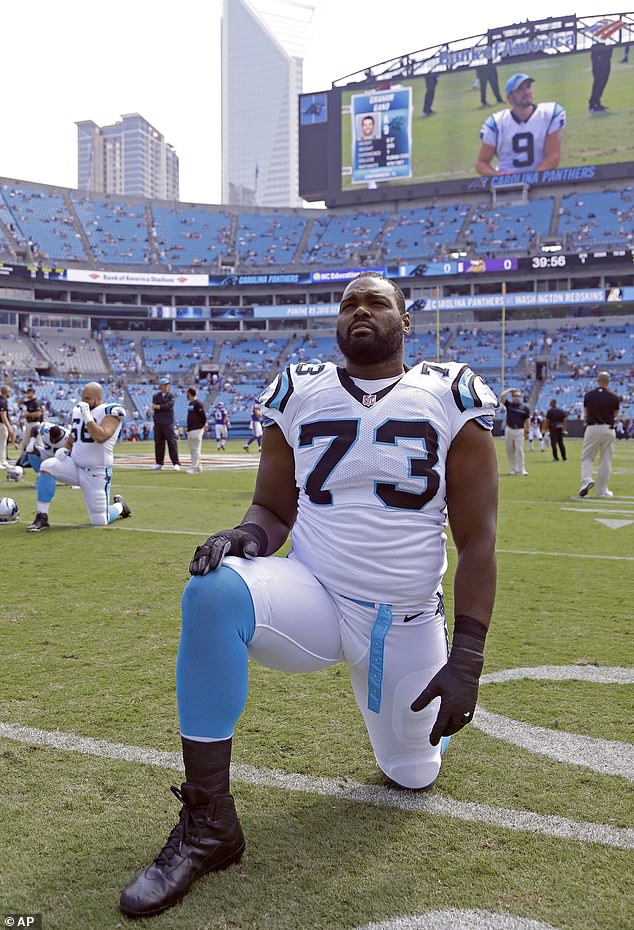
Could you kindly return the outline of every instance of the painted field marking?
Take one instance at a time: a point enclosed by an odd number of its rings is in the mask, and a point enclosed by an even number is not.
[[[359,803],[468,821],[521,832],[534,833],[580,843],[595,843],[621,849],[634,849],[634,829],[567,819],[556,815],[546,815],[457,800],[438,793],[430,794],[355,783],[340,779],[284,773],[277,770],[239,764],[231,765],[231,774],[236,781],[289,792],[298,792],[332,797],[340,801]],[[160,767],[182,772],[182,753],[130,746],[61,732],[49,732],[13,724],[0,723],[0,737],[26,744],[48,746],[56,749],[120,761]]]
[[[552,925],[527,918],[477,909],[450,908],[432,911],[416,916],[401,916],[378,922],[372,922],[355,930],[556,930]]]
[[[536,726],[489,712],[478,705],[473,722],[476,727],[489,735],[537,754],[570,764],[576,765],[607,775],[618,775],[634,782],[634,744],[594,738]],[[481,685],[525,680],[538,681],[577,681],[599,684],[623,684],[632,685],[634,681],[634,669],[615,667],[573,666],[544,666],[502,670],[482,676]]]
[[[628,509],[619,509],[605,510],[602,502],[598,507],[593,508],[583,507],[562,507],[561,510],[563,511],[585,513],[600,513],[608,516],[616,513],[634,516],[634,510]]]
[[[52,526],[79,529],[107,530],[111,532],[141,532],[153,534],[165,534],[199,536],[209,536],[209,529],[195,530],[174,530],[168,529],[135,527],[123,525],[119,520],[107,527],[94,527],[89,524],[56,523]],[[634,556],[626,556],[570,553],[547,551],[506,549],[496,549],[496,554],[529,555],[543,557],[564,557],[576,559],[606,560],[613,561],[634,561]],[[454,546],[447,546],[449,550],[456,551]]]
[[[613,530],[619,529],[632,524],[634,521],[622,520],[618,520],[606,519],[595,517],[595,522],[598,522]]]

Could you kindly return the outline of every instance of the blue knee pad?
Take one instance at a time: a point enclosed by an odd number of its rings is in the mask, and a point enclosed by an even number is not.
[[[182,595],[182,626],[176,668],[176,689],[181,731],[184,736],[205,739],[225,739],[230,737],[246,703],[248,687],[248,668],[247,647],[255,633],[255,615],[251,594],[244,580],[231,568],[223,566],[204,576],[192,576]]]
[[[37,496],[38,500],[45,503],[49,503],[53,499],[56,488],[56,482],[53,476],[44,471],[40,471],[38,478],[37,491]]]
[[[40,470],[42,461],[40,456],[34,453],[28,453],[28,461],[36,475],[39,475]]]

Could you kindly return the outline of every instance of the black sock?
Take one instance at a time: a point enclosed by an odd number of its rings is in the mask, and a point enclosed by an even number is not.
[[[232,742],[231,738],[223,740],[210,742],[202,742],[188,739],[182,736],[183,757],[187,782],[203,786],[209,790],[215,795],[229,793],[229,771]]]

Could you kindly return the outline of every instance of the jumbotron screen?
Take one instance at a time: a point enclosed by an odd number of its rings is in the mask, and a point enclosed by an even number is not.
[[[512,45],[512,39],[484,47],[493,53],[484,56],[482,44],[453,52],[450,46],[437,47],[428,60],[435,68],[414,76],[399,75],[398,60],[393,76],[366,80],[299,97],[300,193],[306,200],[324,200],[331,206],[479,191],[517,182],[534,186],[625,178],[634,176],[634,56],[626,39],[634,32],[634,18],[625,13],[620,21],[604,17],[589,25],[572,16],[564,29],[561,20],[549,20],[501,29],[503,35],[521,30],[533,39],[522,44],[556,48],[558,54],[499,52],[500,46]],[[507,82],[516,74],[530,76],[530,102],[517,119],[517,101],[507,97]],[[493,171],[482,170],[482,144],[488,145],[489,166]],[[592,32],[591,49],[573,50],[579,38],[587,43]]]
[[[617,47],[611,51],[610,72],[597,105],[606,109],[589,109],[594,77],[590,52],[573,53],[531,61],[512,62],[449,73],[434,74],[403,80],[392,86],[359,90],[343,90],[341,96],[341,189],[345,191],[373,185],[418,184],[465,179],[477,175],[476,164],[481,142],[480,133],[487,116],[509,107],[504,90],[507,80],[516,73],[525,73],[535,80],[532,89],[534,103],[556,102],[565,112],[565,126],[561,133],[560,169],[633,161],[634,118],[634,82],[631,63],[622,62],[624,49]],[[513,165],[519,173],[533,170],[538,166],[530,119],[516,144]]]

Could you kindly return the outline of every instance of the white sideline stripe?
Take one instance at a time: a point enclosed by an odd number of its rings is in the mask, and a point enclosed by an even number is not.
[[[496,554],[527,555],[557,557],[567,557],[577,559],[587,559],[619,561],[634,561],[634,556],[623,556],[569,553],[531,550],[497,549]],[[139,532],[161,534],[200,536],[209,536],[209,529],[199,530],[176,530],[135,527],[121,525],[121,521],[117,521],[106,528],[110,531],[123,532]],[[93,527],[89,524],[56,523],[52,526],[71,528],[104,529],[104,527]],[[456,551],[452,545],[446,548]]]
[[[605,510],[603,503],[598,507],[593,508],[581,507],[562,507],[561,511],[575,512],[596,513],[608,516],[615,514],[634,515],[634,510],[614,509]]]
[[[437,816],[451,817],[470,822],[483,823],[499,828],[539,834],[582,843],[594,843],[622,849],[634,849],[634,829],[614,827],[602,824],[568,820],[562,817],[534,813],[457,800],[443,795],[392,789],[321,777],[284,773],[276,770],[236,764],[231,766],[232,777],[238,781],[262,787],[333,797],[337,800],[393,808],[412,813],[417,812]],[[47,746],[61,750],[182,771],[181,753],[125,745],[58,731],[50,732],[14,724],[0,723],[0,737],[23,743]]]
[[[577,559],[612,560],[621,561],[634,561],[634,556],[625,556],[605,555],[589,554],[569,553],[554,551],[520,550],[509,549],[496,549],[497,554],[529,555],[555,557],[567,557]],[[455,547],[447,547],[452,549]]]
[[[527,918],[518,917],[507,913],[498,913],[477,909],[449,908],[447,909],[430,911],[418,916],[403,916],[389,919],[378,923],[372,922],[355,930],[558,930],[551,925]]]

